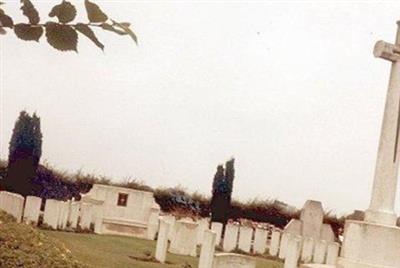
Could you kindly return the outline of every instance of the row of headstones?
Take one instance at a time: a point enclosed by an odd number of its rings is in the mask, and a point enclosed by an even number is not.
[[[299,262],[304,263],[312,263],[319,264],[336,265],[340,249],[339,243],[335,242],[328,242],[324,240],[316,240],[310,237],[305,237],[284,232],[274,231],[271,237],[271,241],[269,249],[269,254],[272,256],[276,256],[284,260],[285,263],[284,268],[296,268]]]
[[[167,251],[171,253],[185,255],[197,256],[197,243],[193,242],[198,233],[198,223],[188,221],[184,220],[176,221],[174,226],[169,222],[162,218],[160,221],[156,248],[155,257],[160,263],[165,263],[166,259]],[[236,254],[224,253],[215,254],[215,250],[217,238],[217,233],[211,230],[205,229],[202,233],[201,249],[198,268],[219,268],[232,267],[255,268],[256,263],[254,259],[248,256]],[[175,234],[169,246],[169,235],[172,229],[174,229]]]
[[[24,222],[36,225],[39,221],[40,214],[43,214],[43,224],[44,224],[53,229],[64,229],[68,227],[75,229],[79,226],[82,229],[90,229],[92,223],[94,219],[93,206],[90,204],[72,201],[61,201],[50,199],[46,200],[44,212],[41,212],[42,199],[34,196],[27,196],[26,199],[21,195],[4,191],[0,191],[0,209],[15,217],[18,222],[24,221]]]

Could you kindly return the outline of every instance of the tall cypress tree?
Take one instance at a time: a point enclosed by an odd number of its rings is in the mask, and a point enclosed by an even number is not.
[[[15,124],[9,146],[9,155],[8,160],[7,175],[3,183],[4,188],[8,191],[15,192],[25,196],[31,193],[33,185],[31,181],[36,175],[36,171],[41,157],[42,137],[40,126],[40,118],[34,113],[32,117],[26,112],[22,110]]]
[[[212,190],[211,209],[211,220],[214,222],[220,222],[226,225],[230,210],[231,198],[233,186],[234,174],[234,158],[225,163],[225,170],[222,165],[217,166],[217,171],[214,177]]]

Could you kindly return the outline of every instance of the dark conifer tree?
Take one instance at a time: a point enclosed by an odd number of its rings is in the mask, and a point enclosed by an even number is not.
[[[34,114],[31,116],[26,112],[22,110],[15,124],[9,146],[9,155],[8,160],[7,175],[2,184],[7,191],[18,193],[24,196],[29,195],[33,189],[32,179],[36,176],[36,170],[37,170],[41,155],[42,139],[42,135],[40,127],[40,118]]]

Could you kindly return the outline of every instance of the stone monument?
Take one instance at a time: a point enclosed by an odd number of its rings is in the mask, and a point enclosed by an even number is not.
[[[394,44],[390,44],[383,41],[378,41],[374,48],[374,56],[391,62],[391,71],[387,94],[380,139],[370,206],[366,211],[364,221],[347,220],[345,225],[344,240],[340,256],[337,267],[342,268],[391,268],[400,267],[400,228],[396,227],[396,215],[394,210],[400,154],[399,149],[400,115],[400,23],[398,22],[397,36]]]

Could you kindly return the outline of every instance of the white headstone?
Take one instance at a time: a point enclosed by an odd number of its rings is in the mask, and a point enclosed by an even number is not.
[[[212,222],[211,225],[211,229],[215,234],[216,232],[216,245],[220,245],[221,241],[221,237],[223,228],[223,224],[218,222]]]
[[[24,198],[20,195],[15,193],[5,192],[7,191],[1,191],[0,194],[0,209],[15,217],[17,222],[21,222],[22,218],[24,202]]]
[[[319,264],[324,264],[326,260],[327,246],[327,242],[324,240],[318,240],[316,241],[315,242],[315,246],[314,251],[313,262]]]
[[[289,223],[285,226],[284,231],[284,232],[289,233],[296,235],[302,235],[302,221],[295,219],[291,219]]]
[[[152,208],[150,213],[148,227],[147,232],[147,236],[149,240],[154,240],[156,236],[158,228],[159,228],[159,219],[160,209],[159,205],[155,204],[154,204]]]
[[[70,207],[70,212],[68,221],[70,225],[71,228],[76,229],[77,227],[79,215],[80,209],[80,203],[75,201],[72,201]]]
[[[323,211],[321,202],[312,200],[307,200],[301,211],[300,219],[302,223],[302,231],[301,235],[305,237],[311,237],[315,239],[320,239],[321,232],[323,221],[324,212]]]
[[[232,253],[219,253],[215,254],[214,259],[213,268],[255,268],[256,266],[256,260],[251,257],[245,255],[241,255]]]
[[[239,225],[237,224],[229,223],[225,226],[225,230],[223,242],[223,250],[224,252],[228,252],[232,251],[237,248],[239,229]]]
[[[241,225],[239,229],[239,237],[238,248],[243,251],[247,253],[250,253],[251,249],[252,238],[253,234],[253,228],[246,226]]]
[[[314,239],[310,237],[305,237],[303,240],[302,250],[301,255],[301,261],[305,263],[309,263],[312,262],[314,251]]]
[[[339,254],[340,245],[339,244],[335,242],[332,242],[328,244],[326,262],[326,264],[331,265],[336,265]]]
[[[168,237],[169,241],[173,241],[172,240],[175,235],[175,223],[176,221],[175,216],[171,215],[164,215],[163,214],[162,219],[170,225]]]
[[[174,238],[171,242],[169,249],[170,253],[181,255],[188,255],[196,257],[197,253],[196,251],[197,247],[196,234],[197,236],[197,228],[198,224],[191,221],[186,221],[180,220],[175,223],[176,233]]]
[[[323,224],[321,228],[321,232],[320,239],[329,242],[334,242],[335,240],[335,235],[330,224]]]
[[[80,222],[79,224],[81,229],[90,229],[92,221],[93,211],[93,205],[88,203],[81,203],[80,212]]]
[[[301,240],[301,236],[299,236],[293,235],[289,240],[288,242],[284,264],[284,268],[297,268],[298,266],[298,260],[299,262],[302,241]]]
[[[166,259],[168,244],[168,237],[170,225],[166,221],[162,220],[161,219],[159,226],[156,248],[155,257],[160,263],[165,263]]]
[[[281,234],[280,231],[277,230],[273,230],[271,236],[271,240],[269,250],[269,254],[272,256],[277,256],[279,251],[280,243]]]
[[[197,245],[201,245],[201,244],[203,240],[204,231],[208,230],[209,228],[209,219],[207,218],[203,218],[197,221],[198,225],[197,241]]]
[[[29,223],[34,223],[35,225],[38,223],[40,212],[42,200],[41,198],[34,196],[27,196],[26,198],[24,212],[24,217],[23,215],[24,222]]]
[[[278,257],[281,259],[285,259],[288,242],[289,240],[293,235],[289,233],[284,233],[286,232],[282,233],[279,249],[279,253]]]
[[[43,223],[52,228],[56,230],[58,226],[59,214],[59,207],[60,201],[59,201],[52,199],[47,199],[45,204],[45,208],[43,220]]]
[[[69,214],[69,202],[61,201],[60,201],[58,205],[59,207],[58,224],[57,223],[58,228],[62,230],[66,228]]]
[[[255,254],[264,254],[266,250],[267,245],[268,231],[268,230],[261,228],[256,228],[254,236],[254,239],[253,250]]]
[[[205,230],[203,233],[204,237],[203,238],[200,255],[198,268],[211,268],[213,267],[213,263],[215,250],[215,246],[216,234],[213,232],[209,230]]]

